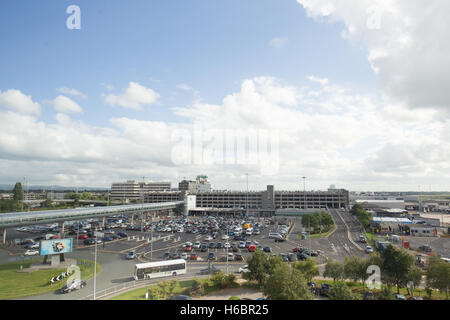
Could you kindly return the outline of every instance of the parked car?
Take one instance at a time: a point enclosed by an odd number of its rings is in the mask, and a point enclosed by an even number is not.
[[[124,232],[118,232],[117,235],[121,238],[127,238],[128,236],[128,234]]]
[[[82,242],[86,245],[91,245],[95,244],[95,240],[93,239],[86,239]]]
[[[271,248],[268,246],[267,246],[263,248],[263,251],[267,253],[270,253],[271,252]]]
[[[234,257],[234,260],[237,261],[243,261],[244,259],[242,255],[243,254],[237,253],[236,253]]]
[[[319,294],[323,296],[328,296],[328,294],[332,287],[331,285],[324,283],[321,286],[320,290],[319,288]]]
[[[364,291],[363,300],[374,300],[374,296],[373,292],[369,291],[366,291],[365,293]]]
[[[191,260],[197,260],[198,259],[198,255],[194,253],[192,253],[189,258]]]
[[[198,241],[196,241],[193,246],[194,248],[199,249],[201,247],[201,243]]]
[[[69,293],[75,290],[78,290],[86,286],[86,281],[81,279],[77,279],[63,286],[60,290],[61,293]]]
[[[164,261],[165,260],[169,260],[171,256],[170,252],[165,252],[163,256]]]
[[[206,252],[208,249],[207,245],[205,244],[203,244],[201,248],[201,252]]]
[[[250,244],[252,245],[249,245],[248,250],[250,252],[254,252],[256,250],[256,246],[254,244]]]
[[[184,249],[186,252],[191,252],[192,250],[192,246],[185,246]]]
[[[405,296],[400,294],[396,294],[395,296],[396,300],[407,300]]]
[[[186,252],[183,252],[181,255],[181,259],[187,260],[188,258],[188,256]]]
[[[221,242],[218,242],[216,246],[217,249],[221,249],[223,246]]]
[[[113,238],[110,236],[105,236],[105,238],[104,236],[102,240],[106,242],[111,241],[113,241]]]
[[[289,253],[287,256],[288,260],[291,262],[297,261],[297,258],[295,254],[293,253]]]
[[[181,257],[179,253],[175,252],[171,255],[172,260],[173,259],[180,259]]]
[[[284,262],[289,262],[288,256],[284,253],[281,253],[279,254],[283,261]]]
[[[216,257],[214,252],[210,252],[208,255],[207,259],[210,260],[216,260]]]
[[[209,244],[209,248],[215,248],[215,243],[214,242],[210,242]]]
[[[78,236],[78,239],[88,239],[88,235],[86,234],[82,234]]]

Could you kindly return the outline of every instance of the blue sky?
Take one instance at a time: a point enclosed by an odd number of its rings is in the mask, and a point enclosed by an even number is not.
[[[49,1],[30,2],[16,1],[1,1],[0,26],[2,33],[2,49],[0,89],[19,88],[38,101],[55,98],[57,88],[63,87],[75,88],[89,97],[84,103],[84,121],[91,124],[107,125],[108,116],[120,116],[124,111],[110,108],[102,103],[101,94],[107,92],[101,83],[111,85],[118,90],[126,87],[129,81],[135,81],[155,90],[161,94],[160,104],[142,112],[130,113],[144,119],[177,120],[167,108],[192,102],[192,93],[180,92],[176,86],[183,82],[198,91],[201,98],[209,103],[219,103],[225,95],[239,88],[242,80],[252,77],[270,75],[296,85],[304,84],[308,75],[326,76],[336,82],[348,83],[367,91],[376,84],[376,79],[366,60],[366,51],[340,38],[340,29],[330,24],[319,24],[306,17],[304,10],[294,0],[224,1],[145,1]],[[68,30],[65,25],[67,17],[66,8],[73,3],[81,7],[81,30]],[[284,48],[274,48],[269,45],[270,40],[276,37],[289,39]],[[51,113],[44,111],[43,116],[46,120],[51,120]]]
[[[261,189],[271,182],[279,189],[297,189],[301,176],[308,175],[311,188],[324,190],[331,184],[354,190],[417,190],[419,183],[433,190],[450,190],[448,159],[450,155],[450,95],[446,87],[450,79],[450,60],[444,52],[450,51],[446,24],[450,1],[436,0],[425,8],[420,0],[388,0],[380,3],[369,0],[165,0],[155,1],[57,0],[25,1],[3,0],[0,5],[0,125],[3,131],[0,137],[0,183],[13,183],[27,177],[31,184],[49,184],[89,186],[108,186],[113,182],[145,176],[152,180],[170,180],[175,186],[181,178],[207,174],[217,189],[240,189],[248,171],[251,189]],[[258,163],[233,164],[213,163],[178,163],[185,153],[173,139],[180,131],[194,139],[192,125],[202,123],[205,136],[210,128],[242,134],[241,130],[265,130],[278,141],[276,174],[264,172],[264,155],[257,153]],[[77,4],[81,10],[81,30],[68,30],[66,8]],[[203,147],[214,146],[214,142],[204,140]]]

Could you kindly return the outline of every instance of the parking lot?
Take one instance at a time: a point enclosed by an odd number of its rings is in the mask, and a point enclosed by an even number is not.
[[[218,263],[223,262],[243,264],[251,256],[253,251],[257,248],[265,251],[267,255],[273,254],[278,255],[292,253],[292,249],[298,246],[300,242],[295,243],[291,241],[276,242],[268,233],[280,232],[280,223],[268,218],[255,218],[205,216],[203,217],[163,217],[155,220],[147,219],[141,220],[133,218],[133,225],[130,218],[122,217],[107,218],[104,228],[101,228],[96,238],[93,229],[100,224],[96,221],[71,222],[65,225],[65,237],[72,237],[74,250],[95,246],[96,239],[98,252],[116,253],[119,259],[126,259],[126,254],[132,251],[136,253],[136,262],[156,261],[165,259],[184,258],[190,263],[213,261]],[[22,255],[28,250],[39,250],[38,248],[29,249],[23,240],[28,239],[28,246],[52,235],[61,236],[54,225],[8,230],[9,245],[7,250],[17,255]],[[297,260],[297,256],[290,256],[291,260]],[[285,225],[283,230],[287,230],[289,225]]]

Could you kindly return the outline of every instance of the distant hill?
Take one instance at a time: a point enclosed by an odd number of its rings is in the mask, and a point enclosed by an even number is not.
[[[52,186],[32,185],[34,186],[29,186],[28,188],[24,186],[24,190],[31,190],[35,191],[38,190],[69,191],[76,191],[78,188],[78,192],[87,191],[105,191],[109,190],[109,188],[101,187],[74,187],[56,186]],[[8,192],[13,190],[14,186],[14,184],[0,184],[0,190],[2,191],[6,191]]]

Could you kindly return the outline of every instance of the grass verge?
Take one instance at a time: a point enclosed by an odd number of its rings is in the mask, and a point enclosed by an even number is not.
[[[67,282],[67,278],[57,283],[53,284],[49,283],[51,278],[60,274],[66,270],[65,268],[61,268],[49,270],[39,270],[31,272],[19,272],[21,264],[24,269],[29,267],[33,263],[40,262],[40,260],[25,261],[27,262],[19,261],[0,265],[0,300],[15,299],[23,297],[37,295],[55,291],[61,288]],[[90,263],[90,266],[79,264],[81,274],[81,278],[87,280],[93,277],[94,273],[94,265],[93,261],[78,259],[78,262],[82,261]],[[101,271],[101,267],[97,262],[97,273]]]

